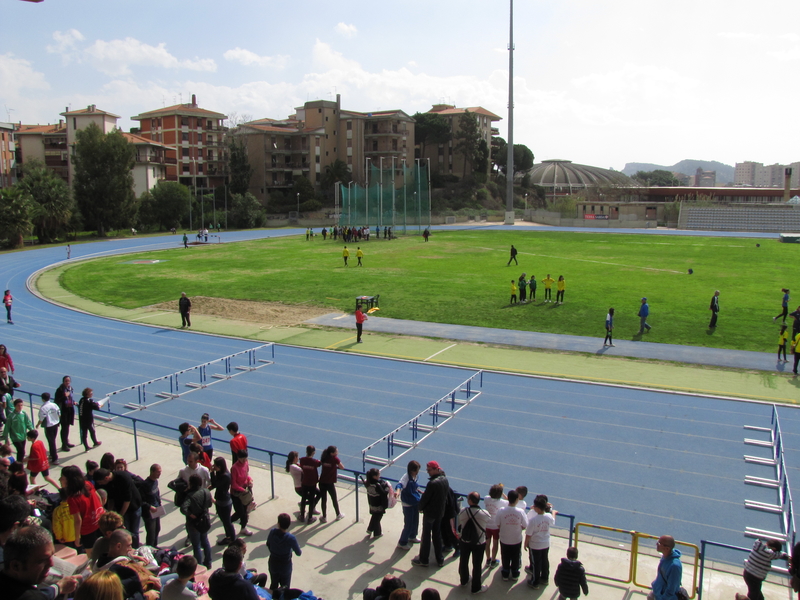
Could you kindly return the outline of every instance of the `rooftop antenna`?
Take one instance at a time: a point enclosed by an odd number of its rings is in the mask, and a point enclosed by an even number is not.
[[[162,108],[165,108],[165,97],[162,93]]]
[[[514,106],[513,99],[513,55],[514,51],[513,34],[513,0],[510,0],[510,17],[509,40],[508,51],[509,49],[509,88],[508,111],[507,169],[506,170],[506,207],[504,224],[509,225],[513,225],[515,216],[513,205],[513,179],[514,173],[513,150],[513,110]]]
[[[15,109],[11,109],[7,107],[8,106],[4,104],[4,107],[7,114],[7,121],[10,122],[11,122],[11,118],[10,114],[12,111],[13,113]]]
[[[180,101],[181,104],[183,104],[182,97],[182,93],[179,93]]]

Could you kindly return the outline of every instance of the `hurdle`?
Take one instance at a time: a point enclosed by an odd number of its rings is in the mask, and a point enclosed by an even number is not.
[[[267,366],[274,364],[275,350],[275,343],[268,343],[197,365],[163,376],[110,392],[97,402],[105,409],[104,414],[97,413],[98,420],[110,421],[119,416],[126,416],[203,389],[246,373],[252,372]],[[129,411],[117,416],[111,413],[111,402],[113,398],[133,391],[137,397],[136,401],[123,402],[123,407]],[[148,401],[148,389],[159,385],[163,391],[154,392],[149,395],[158,400]],[[270,351],[270,358],[260,358],[258,352]],[[246,357],[246,361],[239,365],[234,362]],[[168,383],[169,391],[164,389]]]
[[[482,369],[427,408],[392,431],[377,440],[362,450],[362,468],[366,473],[367,465],[376,465],[382,470],[392,465],[403,456],[415,448],[479,396],[483,392],[473,389],[473,382],[477,379],[478,386],[482,387],[483,373]],[[385,444],[386,457],[368,454],[372,449]],[[397,436],[404,434],[403,439]]]
[[[793,546],[795,541],[795,526],[793,510],[793,503],[785,461],[783,444],[777,405],[772,405],[771,427],[744,426],[745,430],[766,434],[769,439],[745,438],[743,442],[747,445],[770,449],[770,453],[768,457],[745,455],[744,459],[746,463],[771,467],[775,467],[775,478],[767,478],[746,475],[744,484],[777,490],[777,504],[745,499],[744,504],[746,508],[780,515],[781,532],[777,532],[749,527],[745,528],[745,537],[775,539]]]

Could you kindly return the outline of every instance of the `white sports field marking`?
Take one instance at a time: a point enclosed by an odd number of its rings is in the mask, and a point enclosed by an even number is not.
[[[453,344],[439,351],[424,359],[422,362],[427,361],[451,348],[456,346],[458,344]]]
[[[151,317],[155,317],[157,316],[173,314],[172,312],[162,312],[160,313],[150,313],[146,315],[140,317],[129,319],[131,321],[136,321],[147,318]]]

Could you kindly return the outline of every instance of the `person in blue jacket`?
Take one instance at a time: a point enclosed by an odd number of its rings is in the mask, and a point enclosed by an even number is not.
[[[649,315],[649,306],[647,303],[647,298],[643,297],[641,300],[641,306],[639,310],[638,315],[640,318],[640,328],[637,334],[642,334],[645,328],[649,331],[652,327],[647,323],[647,319]]]
[[[411,544],[418,541],[417,537],[419,525],[419,503],[422,495],[419,489],[418,477],[421,467],[420,463],[415,460],[411,460],[407,466],[407,473],[401,477],[396,489],[400,491],[400,499],[402,507],[404,519],[404,526],[397,547],[403,550],[407,550],[411,549]]]
[[[656,547],[657,551],[662,554],[658,567],[658,573],[656,578],[652,583],[652,590],[648,595],[648,600],[677,600],[677,593],[681,586],[682,570],[682,565],[680,560],[681,552],[675,548],[675,541],[672,536],[664,535],[658,539]]]

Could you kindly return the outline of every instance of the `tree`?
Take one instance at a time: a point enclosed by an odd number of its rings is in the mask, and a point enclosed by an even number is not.
[[[670,172],[665,170],[654,170],[649,172],[639,171],[631,178],[647,186],[658,187],[663,187],[680,186],[681,184],[679,180]]]
[[[67,231],[74,209],[74,204],[71,192],[66,182],[47,167],[41,161],[33,160],[26,163],[23,169],[23,176],[18,185],[20,189],[26,192],[32,199],[30,216],[34,227],[33,232],[38,238],[40,243],[52,243]]]
[[[480,135],[478,121],[475,115],[466,110],[459,118],[459,127],[457,132],[454,137],[456,141],[454,150],[462,155],[464,160],[464,164],[463,177],[466,178],[468,173],[473,172],[479,152],[481,136]]]
[[[321,180],[322,191],[328,199],[334,197],[334,188],[337,183],[348,184],[352,179],[352,175],[350,169],[344,161],[338,159],[325,167]]]
[[[134,194],[132,170],[134,166],[136,152],[134,146],[128,143],[120,130],[116,129],[104,135],[97,125],[91,124],[84,129],[76,132],[74,193],[87,227],[97,230],[98,236],[105,236],[108,230],[129,227],[135,218],[136,210],[136,199]]]
[[[264,226],[266,219],[266,215],[258,200],[249,192],[245,194],[233,194],[231,197],[231,206],[229,212],[229,218],[233,227],[244,229],[260,227]]]
[[[230,175],[229,186],[232,194],[244,194],[248,192],[251,178],[254,171],[249,162],[247,150],[244,139],[240,136],[232,137],[229,146],[230,157],[229,158]]]
[[[0,189],[0,238],[7,240],[7,245],[11,248],[23,247],[24,237],[30,234],[33,229],[33,225],[30,215],[32,208],[32,200],[29,194],[18,186],[12,188]]]
[[[530,170],[534,163],[534,156],[532,151],[526,146],[522,144],[514,144],[514,175]],[[497,143],[492,147],[493,162],[499,173],[507,174],[507,142],[501,138],[498,138]]]
[[[153,211],[156,224],[167,230],[180,227],[181,222],[187,213],[192,197],[188,187],[177,182],[161,181],[150,191],[154,202]]]
[[[452,131],[449,123],[447,119],[438,113],[421,113],[417,112],[412,117],[415,121],[415,143],[419,145],[421,154],[423,152],[425,144],[429,143],[434,144],[440,144],[448,142],[452,137]]]
[[[299,202],[302,203],[308,200],[311,200],[315,198],[315,190],[309,179],[301,175],[295,177],[292,192],[292,200],[297,201],[297,194],[300,193]]]

